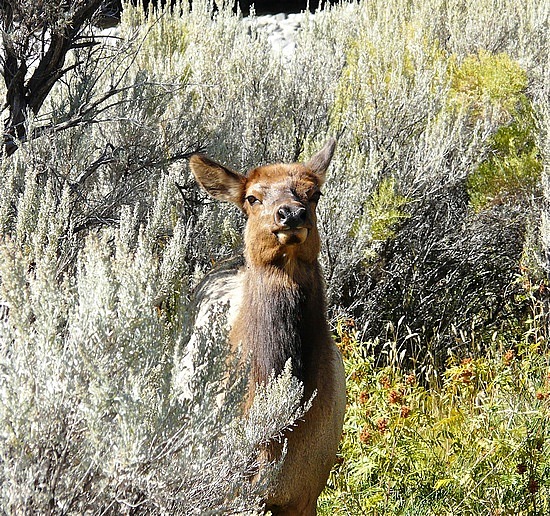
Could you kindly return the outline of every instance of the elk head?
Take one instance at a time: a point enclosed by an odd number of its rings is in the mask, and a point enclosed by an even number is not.
[[[245,175],[233,171],[213,161],[204,155],[196,154],[190,158],[190,167],[199,184],[213,197],[220,200],[233,202],[248,216],[245,232],[245,254],[248,265],[284,265],[290,260],[298,260],[302,262],[312,262],[316,260],[320,249],[320,240],[317,228],[316,207],[321,194],[321,187],[325,179],[325,174],[333,155],[336,143],[335,139],[330,139],[320,151],[304,164],[274,164],[257,167]]]

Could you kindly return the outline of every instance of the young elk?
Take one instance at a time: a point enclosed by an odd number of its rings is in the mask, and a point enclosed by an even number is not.
[[[325,291],[319,262],[320,242],[315,213],[326,171],[332,158],[336,142],[331,138],[320,152],[304,164],[274,164],[253,169],[246,176],[228,169],[203,155],[192,155],[189,166],[200,185],[214,198],[235,203],[247,216],[244,238],[245,265],[233,279],[234,289],[209,293],[229,299],[234,315],[229,336],[233,348],[241,345],[243,353],[251,359],[250,393],[246,405],[250,405],[255,385],[267,381],[272,371],[280,373],[290,357],[294,373],[304,384],[304,399],[309,399],[316,390],[312,406],[297,426],[287,433],[287,453],[278,478],[266,494],[266,508],[276,515],[315,515],[317,499],[325,485],[335,458],[341,436],[345,406],[345,379],[342,358],[331,337],[326,318]],[[277,459],[281,449],[274,445],[262,452],[267,460]]]

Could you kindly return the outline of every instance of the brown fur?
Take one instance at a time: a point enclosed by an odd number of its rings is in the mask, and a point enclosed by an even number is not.
[[[292,358],[293,372],[304,384],[306,399],[316,392],[312,406],[300,423],[288,435],[288,451],[279,477],[266,495],[266,508],[278,515],[315,515],[318,496],[324,487],[335,459],[342,428],[345,403],[345,380],[341,357],[331,338],[326,318],[324,285],[318,259],[320,244],[315,211],[326,169],[331,161],[335,143],[333,139],[306,164],[278,164],[255,168],[246,176],[233,172],[203,156],[195,155],[190,160],[191,169],[200,184],[215,198],[234,202],[244,211],[248,218],[245,230],[245,266],[242,283],[242,299],[229,337],[234,346],[240,345],[251,360],[251,386],[247,407],[253,398],[255,385],[266,381],[272,371],[280,373],[288,359]],[[281,445],[274,444],[262,451],[263,458],[268,461],[278,458]]]

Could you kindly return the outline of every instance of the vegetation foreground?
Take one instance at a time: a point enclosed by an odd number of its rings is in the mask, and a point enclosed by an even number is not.
[[[71,15],[86,3],[12,1],[1,4],[4,143],[0,173],[0,513],[13,514],[260,514],[263,493],[278,465],[264,471],[256,483],[247,481],[256,470],[256,449],[303,416],[302,385],[287,370],[257,389],[255,402],[246,418],[239,411],[247,375],[228,354],[223,309],[212,313],[210,330],[193,335],[199,352],[190,357],[186,348],[193,329],[192,293],[209,269],[242,251],[242,216],[236,209],[208,201],[190,176],[186,159],[199,149],[241,172],[258,163],[304,160],[332,134],[340,138],[318,209],[331,329],[344,357],[347,380],[347,413],[338,461],[318,505],[321,515],[542,515],[550,513],[550,47],[549,0],[376,0],[338,5],[304,18],[293,56],[279,56],[254,18],[244,20],[223,5],[215,13],[209,1],[193,1],[193,8],[149,15],[127,5],[119,28],[102,30],[84,23],[47,93],[26,110],[15,105],[44,78],[35,74],[50,42],[73,28]],[[190,359],[196,372],[190,379],[183,370]]]
[[[451,359],[438,385],[424,386],[414,373],[407,373],[395,356],[384,368],[376,365],[374,355],[359,346],[353,328],[339,327],[340,342],[345,358],[348,383],[348,408],[340,461],[334,471],[321,506],[321,514],[481,514],[485,515],[545,514],[549,513],[549,462],[550,358],[545,342],[528,338],[516,348],[476,358]]]

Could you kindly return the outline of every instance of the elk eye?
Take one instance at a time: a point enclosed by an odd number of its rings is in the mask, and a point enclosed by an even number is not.
[[[246,197],[247,202],[251,205],[256,205],[254,204],[260,203],[260,200],[255,197],[256,196],[250,195]]]

